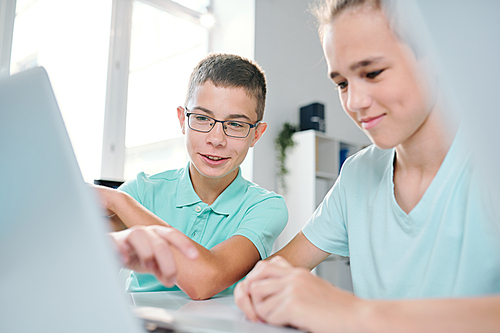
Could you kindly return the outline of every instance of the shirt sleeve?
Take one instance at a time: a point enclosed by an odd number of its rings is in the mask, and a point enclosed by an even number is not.
[[[285,227],[288,220],[288,212],[285,201],[281,196],[275,195],[264,199],[253,205],[248,209],[242,222],[234,235],[240,235],[249,239],[257,248],[262,259],[266,258],[271,254],[273,245],[276,239]]]
[[[144,183],[143,179],[147,176],[142,172],[137,175],[136,179],[132,179],[127,181],[118,188],[118,190],[122,191],[132,196],[134,199],[142,204],[141,195],[139,195],[139,192],[143,192],[139,189],[145,187],[140,185]]]
[[[349,256],[348,235],[343,212],[345,207],[344,197],[342,194],[342,171],[341,174],[330,191],[327,194],[324,199],[302,229],[303,234],[313,245],[326,252],[344,256]]]

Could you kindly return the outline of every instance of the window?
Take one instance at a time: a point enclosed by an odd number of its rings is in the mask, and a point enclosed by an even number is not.
[[[196,63],[208,53],[208,30],[202,26],[176,16],[168,12],[135,0],[133,5],[129,72],[125,147],[126,145],[124,179],[131,179],[140,171],[154,173],[185,166],[188,160],[184,147],[184,141],[178,121],[176,108],[184,105],[188,81],[192,70]]]
[[[194,66],[208,51],[208,29],[200,25],[199,20],[202,14],[208,11],[209,0],[94,0],[78,1],[56,0],[17,0],[12,38],[12,49],[9,69],[11,74],[37,66],[44,66],[48,73],[66,125],[84,179],[88,182],[101,178],[105,164],[114,159],[113,155],[106,161],[103,157],[103,144],[109,136],[113,137],[113,149],[117,148],[124,158],[115,163],[109,174],[111,179],[123,180],[133,177],[140,171],[151,173],[184,166],[187,161],[183,139],[176,116],[176,106],[183,105],[190,72]],[[124,77],[117,77],[113,66],[120,66],[111,58],[113,54],[121,54],[127,65],[121,73],[125,73],[126,85],[112,85]],[[105,122],[109,108],[127,117],[122,123]],[[113,43],[117,25],[125,31],[130,27],[129,34],[122,34],[120,43]],[[125,96],[122,105],[116,96]],[[116,133],[127,132],[123,137]],[[1,52],[6,47],[0,44]],[[115,89],[111,95],[109,89]]]
[[[86,181],[91,181],[100,175],[103,124],[106,90],[106,84],[111,14],[111,0],[88,0],[79,2],[62,0],[17,0],[13,35],[10,74],[38,66],[44,66],[48,73],[64,119],[79,164]]]
[[[94,0],[78,1],[56,0],[0,0],[0,76],[11,74],[37,66],[44,66],[49,74],[84,179],[88,182],[101,178],[116,180],[127,180],[143,170],[149,173],[185,166],[188,160],[180,132],[175,107],[184,104],[188,78],[193,67],[209,51],[235,53],[253,59],[255,0],[215,1],[216,12],[209,10],[212,0]],[[241,166],[245,178],[252,180],[253,153],[252,148]],[[214,28],[209,30],[201,25],[209,12],[217,18]]]
[[[193,10],[199,12],[204,13],[210,4],[210,0],[173,0],[173,1]]]

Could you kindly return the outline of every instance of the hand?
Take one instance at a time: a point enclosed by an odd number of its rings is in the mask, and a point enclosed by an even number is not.
[[[305,269],[292,267],[286,260],[280,257],[276,257],[269,261],[262,261],[258,263],[253,271],[234,289],[235,301],[238,306],[252,320],[259,320],[276,325],[288,325],[314,332],[329,332],[333,330],[348,331],[353,328],[352,324],[358,313],[362,313],[365,302],[351,294],[335,287],[327,282],[313,275]]]
[[[145,273],[151,273],[155,275],[161,283],[168,287],[172,286],[176,283],[177,269],[176,263],[172,252],[174,247],[187,258],[193,260],[198,257],[198,251],[190,239],[179,231],[173,228],[153,225],[155,226],[136,226],[123,231],[111,233],[111,235],[116,244],[126,266],[134,271]]]
[[[234,291],[235,304],[243,311],[250,320],[255,321],[259,321],[260,319],[254,308],[254,304],[252,302],[252,298],[250,289],[253,282],[272,277],[278,277],[277,267],[281,266],[285,269],[289,267],[289,263],[281,257],[277,257],[267,261],[259,261],[251,272],[247,276],[244,280],[238,283]]]

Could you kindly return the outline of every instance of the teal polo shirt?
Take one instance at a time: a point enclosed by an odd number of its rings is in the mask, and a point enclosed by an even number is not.
[[[195,192],[190,179],[189,164],[183,169],[165,171],[154,175],[147,175],[143,173],[139,173],[136,179],[126,182],[119,189],[129,194],[145,207],[170,225],[183,233],[199,244],[209,249],[237,234],[246,237],[255,245],[262,259],[268,257],[271,253],[274,242],[286,225],[288,218],[288,214],[285,202],[282,196],[264,189],[242,177],[240,169],[237,177],[219,196],[212,205],[208,205],[201,200]],[[127,291],[132,292],[178,290],[178,287],[166,288],[152,275],[132,272],[127,284]]]

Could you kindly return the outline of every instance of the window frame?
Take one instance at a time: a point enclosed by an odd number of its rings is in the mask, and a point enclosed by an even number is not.
[[[12,47],[12,40],[13,36],[14,24],[16,5],[16,0],[0,0],[0,77],[6,77],[10,75],[10,67]]]
[[[200,20],[202,13],[190,9],[170,0],[113,0],[108,68],[108,76],[103,137],[103,143],[101,165],[101,179],[124,180],[126,149],[125,141],[126,136],[127,102],[132,24],[133,2],[137,1],[191,22],[201,25]]]
[[[200,24],[201,13],[188,8],[170,0],[113,0],[110,39],[108,69],[108,79],[106,91],[106,97],[101,166],[101,179],[124,180],[126,150],[125,139],[127,120],[127,105],[131,39],[132,35],[132,14],[134,1],[140,2],[194,23]]]

